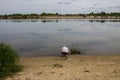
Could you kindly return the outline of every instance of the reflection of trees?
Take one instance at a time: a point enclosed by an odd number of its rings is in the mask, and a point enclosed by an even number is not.
[[[42,22],[44,23],[49,22],[56,22],[56,23],[60,21],[61,20],[53,19],[13,19],[9,20],[9,19],[4,21],[9,22],[19,22],[17,23],[22,22]]]
[[[94,22],[98,22],[102,23],[109,22],[120,22],[120,20],[115,19],[111,20],[113,19],[106,20],[104,19],[96,20],[92,19],[94,20],[89,20],[89,22],[93,23]]]
[[[37,19],[33,19],[33,21],[31,18],[31,22],[38,22],[38,20]]]
[[[55,19],[43,19],[40,21],[44,23],[49,22],[59,22],[59,20]]]

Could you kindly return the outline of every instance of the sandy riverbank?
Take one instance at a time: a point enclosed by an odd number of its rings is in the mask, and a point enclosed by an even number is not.
[[[23,71],[18,73],[12,77],[9,77],[5,80],[120,80],[120,55],[101,56],[97,55],[98,56],[93,56],[79,55],[70,55],[66,61],[64,58],[65,57],[48,57],[30,58],[21,58],[21,62],[25,67]]]

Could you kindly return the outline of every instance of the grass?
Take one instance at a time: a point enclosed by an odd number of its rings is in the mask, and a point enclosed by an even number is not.
[[[78,46],[72,45],[70,47],[71,54],[82,54],[81,50],[79,49],[81,48],[76,47]]]
[[[16,73],[22,70],[23,66],[20,64],[19,59],[18,53],[9,45],[4,43],[0,43],[0,79],[3,80],[4,80],[6,76],[11,76]]]
[[[79,49],[71,48],[70,47],[71,54],[81,54],[81,51]]]

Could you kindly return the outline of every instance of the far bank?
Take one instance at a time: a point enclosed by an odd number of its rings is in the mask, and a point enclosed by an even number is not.
[[[75,15],[77,16],[73,15],[74,16],[67,15],[69,16],[65,15],[53,16],[39,16],[41,15],[34,16],[36,15],[32,16],[27,15],[21,16],[22,15],[11,16],[7,16],[3,15],[5,16],[0,16],[0,19],[120,19],[120,16],[91,16],[93,15],[89,16],[81,15]]]

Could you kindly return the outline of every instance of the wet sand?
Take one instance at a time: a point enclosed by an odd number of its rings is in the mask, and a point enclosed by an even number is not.
[[[25,66],[23,71],[18,73],[12,77],[9,77],[5,79],[8,80],[120,80],[120,55],[101,55],[70,55],[66,61],[64,57],[54,56],[56,57],[47,57],[29,58],[22,58],[20,59],[21,63]]]

